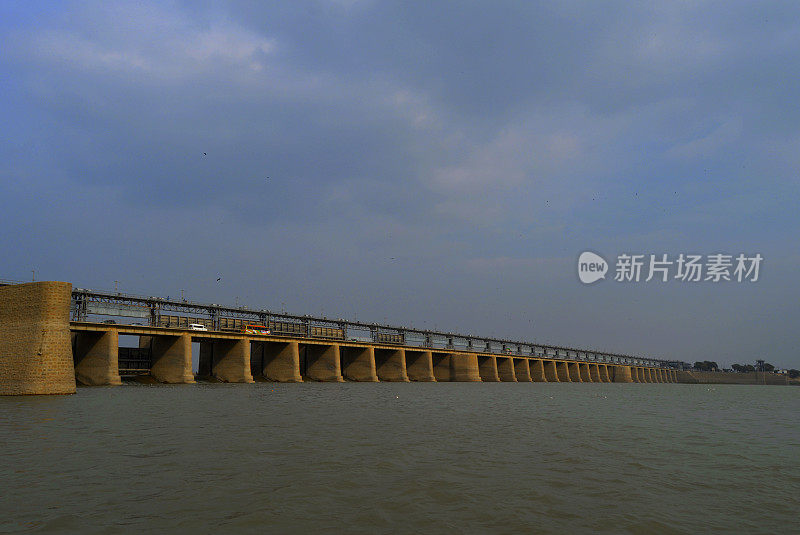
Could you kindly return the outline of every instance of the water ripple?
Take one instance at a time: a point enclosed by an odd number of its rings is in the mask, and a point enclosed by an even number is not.
[[[800,492],[800,432],[795,419],[800,410],[800,389],[694,385],[420,384],[258,384],[253,385],[141,386],[80,389],[77,396],[0,400],[0,442],[4,444],[0,465],[0,532],[20,533],[215,532],[273,532],[436,533],[600,532],[615,533],[791,533]]]

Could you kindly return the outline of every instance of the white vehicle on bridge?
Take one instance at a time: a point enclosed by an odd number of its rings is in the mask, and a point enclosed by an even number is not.
[[[208,331],[208,330],[206,326],[201,324],[189,324],[188,326],[190,330],[203,331]]]

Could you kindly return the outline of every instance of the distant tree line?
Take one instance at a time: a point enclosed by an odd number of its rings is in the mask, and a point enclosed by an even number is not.
[[[713,361],[698,361],[694,363],[694,369],[701,371],[717,371],[718,367],[717,363]]]
[[[755,366],[748,364],[741,365],[739,364],[733,364],[731,367],[734,371],[739,372],[747,372],[762,371],[771,372],[775,370],[774,366],[770,364],[765,362],[761,366],[764,370],[756,370]]]
[[[769,363],[759,361],[760,366],[757,370],[756,366],[749,364],[735,364],[731,365],[731,369],[736,372],[752,372],[759,371],[772,372],[775,370],[775,366]],[[693,369],[700,371],[718,371],[719,369],[718,364],[713,361],[698,361],[694,363]],[[795,369],[791,369],[786,372],[790,378],[796,378],[800,377],[800,370]]]

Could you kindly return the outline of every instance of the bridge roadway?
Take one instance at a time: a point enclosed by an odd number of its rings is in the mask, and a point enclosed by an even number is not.
[[[323,381],[384,381],[555,382],[590,382],[655,383],[680,381],[677,371],[658,362],[651,366],[593,361],[576,358],[555,358],[517,353],[494,353],[448,347],[428,347],[386,344],[367,341],[313,338],[293,335],[264,335],[224,331],[202,331],[178,328],[71,321],[70,328],[76,380],[83,385],[121,385],[119,335],[139,336],[139,347],[146,356],[145,365],[135,372],[163,383],[193,383],[197,379],[236,383],[252,383],[255,379],[282,382]],[[199,369],[195,377],[192,365],[192,342],[200,342]]]

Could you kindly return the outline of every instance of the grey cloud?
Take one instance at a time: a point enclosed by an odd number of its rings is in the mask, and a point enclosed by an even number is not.
[[[800,27],[792,3],[650,4],[567,2],[556,4],[434,2],[367,2],[241,3],[76,3],[0,31],[8,97],[0,112],[15,129],[0,146],[0,187],[5,249],[19,251],[5,266],[23,274],[35,263],[53,275],[99,286],[121,278],[143,291],[168,293],[180,286],[214,302],[237,297],[263,307],[283,301],[297,311],[353,314],[506,335],[694,358],[720,344],[720,360],[748,360],[759,343],[784,356],[797,348],[790,335],[796,312],[763,323],[758,309],[786,309],[791,288],[789,251],[797,249],[798,141],[797,73]],[[742,288],[581,288],[572,271],[577,254],[588,247],[605,252],[679,252],[689,249],[763,250],[775,268],[753,292]],[[209,284],[224,270],[226,285]]]

